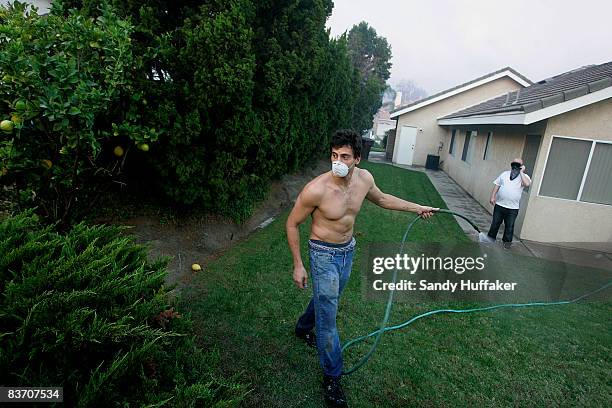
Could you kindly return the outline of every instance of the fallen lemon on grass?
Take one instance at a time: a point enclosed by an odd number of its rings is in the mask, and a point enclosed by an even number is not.
[[[124,152],[123,148],[120,146],[116,146],[113,151],[113,152],[116,157],[120,157],[123,156]]]
[[[191,268],[193,272],[197,272],[202,270],[202,267],[197,263],[195,263],[191,265]]]

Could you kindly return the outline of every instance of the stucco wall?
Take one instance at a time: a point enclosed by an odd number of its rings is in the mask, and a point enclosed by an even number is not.
[[[594,243],[612,243],[612,206],[608,205],[580,202],[537,195],[542,179],[543,171],[539,171],[533,181],[533,187],[530,194],[527,210],[520,237],[529,240],[544,242],[560,242],[573,243],[577,242]],[[548,119],[548,125],[542,143],[536,166],[543,168],[553,135],[612,141],[612,98],[604,101]]]
[[[508,170],[511,159],[522,155],[526,134],[542,135],[542,140],[534,168],[526,171],[532,178],[532,185],[528,192],[524,192],[514,234],[523,239],[540,242],[565,243],[571,246],[583,246],[591,248],[607,248],[600,243],[612,243],[612,206],[542,196],[538,196],[538,190],[542,180],[546,158],[553,135],[599,140],[612,141],[612,98],[580,109],[569,112],[529,126],[498,126],[457,127],[454,155],[448,153],[451,131],[450,126],[446,130],[445,145],[441,157],[443,170],[491,213],[493,208],[489,203],[490,194],[493,187],[492,181],[504,170]],[[476,130],[478,135],[473,146],[473,154],[471,164],[461,160],[466,130]],[[487,160],[483,160],[484,147],[488,131],[493,131],[491,154]]]
[[[437,124],[437,118],[459,110],[513,90],[523,87],[509,77],[504,77],[469,90],[408,113],[399,116],[397,124],[398,134],[402,126],[412,126],[418,128],[413,161],[413,165],[425,166],[427,154],[438,154],[438,147],[440,142],[445,142],[446,136],[446,129]],[[393,158],[397,157],[397,147],[399,138],[395,139]],[[443,150],[448,148],[445,143]]]
[[[498,126],[457,127],[454,150],[453,155],[449,154],[451,128],[447,129],[444,148],[441,157],[443,170],[485,208],[492,214],[493,207],[489,202],[494,180],[498,177],[501,172],[510,169],[510,163],[513,158],[522,156],[526,134],[540,135],[544,134],[546,123],[541,122],[528,126]],[[466,130],[475,130],[477,135],[472,146],[470,162],[461,160],[465,138]],[[489,147],[489,153],[486,160],[483,158],[488,132],[493,132]],[[535,169],[526,169],[530,177],[542,170],[536,164]],[[520,205],[523,212],[528,196],[526,192]],[[516,229],[520,231],[520,220]]]

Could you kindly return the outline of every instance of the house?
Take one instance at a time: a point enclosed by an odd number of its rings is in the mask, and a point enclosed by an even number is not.
[[[529,80],[514,70],[508,67],[478,78],[399,108],[391,113],[390,119],[397,119],[396,133],[387,141],[387,158],[398,164],[424,166],[428,155],[438,155],[446,139],[447,129],[438,125],[437,118],[497,96],[526,87],[532,84]]]
[[[374,116],[372,132],[372,138],[380,141],[384,138],[385,134],[388,130],[396,128],[396,121],[391,119],[390,118],[390,113],[383,108],[380,108]]]
[[[436,122],[445,134],[445,147],[442,151],[443,170],[481,204],[492,211],[489,201],[494,179],[504,170],[509,169],[512,157],[522,157],[533,184],[524,191],[514,232],[519,238],[534,241],[610,249],[612,242],[612,61],[604,64],[587,66],[546,79],[525,88],[519,87],[495,98],[439,116]]]

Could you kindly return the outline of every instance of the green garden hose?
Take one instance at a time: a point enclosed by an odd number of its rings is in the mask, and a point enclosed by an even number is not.
[[[574,303],[596,293],[604,290],[612,285],[612,280],[605,285],[593,291],[571,300],[551,302],[538,302],[514,304],[501,304],[485,307],[466,309],[442,309],[430,311],[416,316],[398,325],[386,327],[389,319],[395,290],[391,290],[388,298],[384,316],[381,322],[379,329],[369,334],[358,337],[347,342],[342,347],[342,352],[368,338],[375,336],[374,344],[370,347],[369,351],[351,368],[343,371],[342,375],[348,375],[353,373],[363,366],[369,360],[376,350],[380,342],[383,332],[395,330],[408,326],[419,319],[436,314],[449,313],[465,313],[492,310],[500,308],[517,307],[546,306],[568,304]],[[399,253],[403,253],[404,245],[410,232],[414,225],[421,217],[417,216],[409,223],[402,240]],[[437,213],[444,213],[454,215],[466,220],[479,234],[480,232],[479,228],[470,220],[461,214],[445,209],[439,209]],[[392,282],[395,283],[397,276],[397,268],[395,268],[393,275]]]

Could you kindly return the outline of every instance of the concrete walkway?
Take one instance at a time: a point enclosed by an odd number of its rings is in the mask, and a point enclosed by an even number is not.
[[[493,216],[443,171],[435,171],[416,166],[406,166],[393,164],[385,159],[385,154],[381,152],[370,152],[368,161],[387,164],[411,170],[424,172],[428,177],[451,211],[463,214],[475,223],[481,231],[487,233]],[[556,245],[517,239],[516,235],[510,251],[517,254],[535,257],[604,269],[612,271],[612,245],[609,252],[598,250],[589,250],[563,247]],[[455,217],[463,230],[473,241],[478,242],[478,235],[471,225],[459,217]],[[495,245],[503,245],[499,238]],[[503,233],[503,225],[498,236]]]

